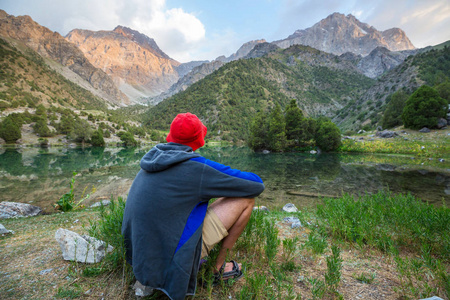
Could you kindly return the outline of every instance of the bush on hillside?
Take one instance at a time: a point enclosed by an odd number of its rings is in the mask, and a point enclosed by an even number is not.
[[[392,128],[403,124],[401,116],[406,102],[408,98],[408,96],[403,90],[399,90],[388,97],[386,101],[390,100],[386,107],[381,121],[381,125],[384,129],[388,128]]]
[[[341,133],[338,127],[334,123],[329,120],[321,120],[317,122],[317,130],[315,136],[316,146],[322,150],[328,152],[333,151],[337,149],[341,146]]]
[[[132,133],[125,131],[120,131],[122,132],[118,132],[117,134],[120,138],[124,146],[136,146],[140,143],[134,139],[134,135]]]
[[[5,140],[5,142],[9,143],[13,143],[15,142],[22,137],[20,127],[11,120],[11,118],[7,118],[1,123],[0,130],[0,137]]]
[[[100,128],[92,134],[91,140],[91,144],[94,146],[101,146],[101,147],[105,146],[105,142],[103,136],[102,130]]]
[[[42,118],[38,118],[36,122],[33,126],[33,131],[41,137],[51,137],[53,134],[50,130],[47,125],[47,122],[45,117],[40,117]]]
[[[439,93],[433,88],[423,85],[413,93],[406,102],[402,115],[402,119],[405,127],[413,129],[420,129],[424,127],[428,127],[431,128],[436,126],[439,118],[445,117],[447,104],[445,100],[439,96]]]

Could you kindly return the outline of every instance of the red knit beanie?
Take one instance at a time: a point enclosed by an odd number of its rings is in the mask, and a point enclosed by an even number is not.
[[[166,139],[168,142],[172,142],[190,146],[194,151],[201,147],[205,144],[204,138],[207,132],[207,128],[200,120],[196,115],[186,112],[188,113],[179,114],[175,117],[171,124],[169,133]]]

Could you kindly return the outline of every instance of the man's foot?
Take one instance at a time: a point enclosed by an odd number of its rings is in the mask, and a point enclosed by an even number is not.
[[[232,261],[223,264],[219,271],[219,272],[214,274],[214,278],[213,285],[218,285],[221,281],[226,282],[231,279],[237,280],[241,278],[243,275],[242,269],[242,265],[232,260]]]

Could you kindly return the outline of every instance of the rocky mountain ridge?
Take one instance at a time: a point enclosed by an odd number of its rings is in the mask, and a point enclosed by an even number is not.
[[[112,31],[97,31],[81,30],[77,29],[73,30],[66,36],[66,40],[76,45],[93,65],[102,70],[112,78],[117,87],[131,99],[135,102],[139,102],[140,98],[158,95],[167,89],[178,80],[178,74],[175,69],[180,63],[172,59],[158,48],[154,40],[138,32],[126,27],[118,26]]]
[[[54,68],[68,79],[73,80],[74,76],[83,79],[105,99],[115,105],[129,105],[129,99],[117,89],[110,77],[103,71],[93,66],[86,58],[80,50],[71,43],[67,41],[57,32],[53,32],[47,28],[38,24],[28,16],[23,16],[15,17],[6,13],[6,12],[0,9],[0,36],[23,44],[35,51],[45,58],[56,62],[65,68]]]
[[[398,28],[392,28],[381,32],[368,24],[360,22],[357,18],[350,14],[346,16],[344,14],[334,13],[309,28],[296,31],[286,39],[276,41],[272,42],[281,48],[287,48],[293,45],[298,44],[307,45],[322,51],[339,55],[349,52],[359,55],[366,56],[374,49],[381,46],[393,51],[411,50],[415,48],[404,32]]]

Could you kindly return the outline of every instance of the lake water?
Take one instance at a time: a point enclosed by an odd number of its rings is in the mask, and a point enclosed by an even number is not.
[[[238,169],[254,172],[262,178],[266,186],[266,191],[257,199],[257,205],[264,205],[272,209],[278,209],[288,202],[293,203],[298,207],[313,206],[321,201],[319,196],[337,196],[347,193],[358,195],[377,192],[382,189],[388,189],[394,192],[410,193],[435,205],[440,205],[444,202],[450,206],[450,164],[444,161],[441,166],[432,168],[420,165],[416,166],[411,164],[412,160],[409,156],[357,154],[319,154],[291,153],[269,154],[255,153],[244,147],[207,147],[198,150],[203,156]],[[86,187],[86,193],[91,193],[93,185],[96,190],[84,204],[89,205],[101,200],[126,194],[135,176],[139,170],[139,160],[151,147],[141,148],[95,148],[77,149],[55,148],[44,149],[38,148],[0,149],[0,201],[8,201],[28,203],[39,206],[49,213],[55,211],[52,206],[63,194],[68,192],[73,171],[79,173],[75,178],[75,193],[78,200]]]

